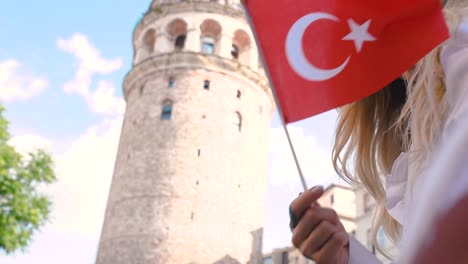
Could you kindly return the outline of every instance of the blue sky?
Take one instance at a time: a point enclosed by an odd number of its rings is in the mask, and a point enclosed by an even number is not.
[[[51,222],[36,234],[30,248],[25,252],[19,252],[11,256],[0,255],[0,263],[8,264],[43,263],[94,263],[122,120],[125,105],[122,96],[121,84],[125,74],[129,71],[133,54],[131,39],[133,28],[149,5],[150,0],[46,1],[6,1],[0,10],[0,33],[1,37],[0,54],[0,101],[7,107],[6,116],[11,122],[12,144],[24,153],[37,147],[46,148],[54,157],[58,179],[58,183],[44,189],[52,198],[54,203]],[[266,223],[265,228],[265,250],[289,245],[289,231],[287,227],[287,205],[302,189],[278,117],[272,119]],[[290,130],[309,185],[324,184],[334,180],[329,160],[333,130],[336,116],[334,110],[292,125]]]

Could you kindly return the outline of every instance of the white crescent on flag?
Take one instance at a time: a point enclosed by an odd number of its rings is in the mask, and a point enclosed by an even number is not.
[[[315,12],[302,17],[294,23],[287,35],[285,46],[286,50],[286,55],[289,63],[296,73],[300,75],[303,78],[310,81],[324,81],[333,78],[344,70],[348,64],[352,56],[348,56],[340,66],[332,69],[323,69],[314,65],[308,61],[304,53],[303,41],[303,37],[306,30],[310,25],[319,20],[328,20],[336,22],[341,20],[335,16],[328,13],[319,12]],[[365,41],[374,41],[377,39],[368,32],[371,20],[367,20],[364,24],[360,25],[352,19],[348,19],[348,24],[351,31],[348,35],[344,36],[341,40],[347,40],[354,41],[355,46],[358,53],[360,52]]]
[[[306,58],[303,50],[303,46],[302,42],[304,34],[308,26],[317,21],[323,19],[331,20],[336,22],[341,21],[336,17],[327,13],[319,13],[312,13],[304,16],[294,23],[287,36],[286,43],[286,55],[291,66],[295,71],[298,74],[303,78],[310,81],[322,81],[330,79],[342,72],[349,62],[350,56],[339,66],[333,69],[322,69],[310,63]]]

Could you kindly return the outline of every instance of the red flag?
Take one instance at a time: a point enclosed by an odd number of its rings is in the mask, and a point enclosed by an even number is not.
[[[440,0],[397,0],[387,1],[365,0],[249,0],[244,2],[265,61],[285,122],[291,123],[352,102],[373,94],[398,77],[434,48],[448,38],[448,32],[442,12]]]

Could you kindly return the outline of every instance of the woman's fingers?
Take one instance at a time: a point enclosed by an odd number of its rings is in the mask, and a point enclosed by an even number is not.
[[[316,201],[323,193],[323,187],[321,186],[315,186],[315,187],[303,193],[298,197],[291,203],[289,208],[291,221],[291,229],[294,229],[306,210],[312,206]]]
[[[348,263],[349,254],[347,248],[349,245],[349,239],[347,234],[345,230],[341,230],[333,234],[320,250],[316,251],[311,257],[319,264],[327,264],[344,263]]]
[[[340,230],[336,226],[328,221],[322,221],[313,231],[305,241],[301,245],[299,248],[302,254],[308,256],[312,256],[322,248],[330,239],[333,235],[335,233]]]
[[[304,214],[294,230],[293,229],[293,234],[292,239],[293,245],[299,248],[304,240],[305,240],[310,236],[312,232],[321,222],[326,221],[334,225],[338,225],[339,221],[338,217],[335,211],[331,209],[327,208],[315,207],[310,207]]]
[[[326,264],[347,263],[349,254],[349,243],[347,234],[335,211],[328,208],[323,208],[318,205],[317,201],[323,194],[323,187],[317,186],[301,194],[291,203],[289,208],[291,221],[290,226],[293,232],[292,241],[295,247],[299,249],[303,255],[314,260],[319,264]]]
[[[327,208],[310,206],[305,210],[296,227],[293,231],[292,241],[295,247],[299,249],[302,254],[307,257],[314,260],[319,264],[338,263],[347,263],[347,259],[349,254],[347,246],[348,240],[347,234],[343,226],[339,220],[338,216],[334,210]]]

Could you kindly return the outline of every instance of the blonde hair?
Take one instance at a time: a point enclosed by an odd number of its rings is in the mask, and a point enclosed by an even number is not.
[[[430,156],[438,138],[447,113],[447,105],[445,101],[445,78],[439,57],[440,47],[435,49],[418,62],[412,69],[411,77],[406,80],[406,87],[405,96],[401,96],[401,88],[395,87],[395,82],[378,92],[364,99],[345,106],[339,109],[339,116],[332,156],[333,165],[339,176],[349,183],[358,185],[366,190],[377,202],[372,229],[373,244],[385,257],[392,258],[380,246],[377,242],[377,232],[381,226],[394,244],[400,239],[401,226],[388,212],[386,208],[386,196],[381,175],[389,175],[394,162],[401,152],[409,152],[410,161],[414,166],[416,175],[420,174]],[[468,0],[447,0],[444,8],[447,24],[453,34],[463,15],[468,15]]]

